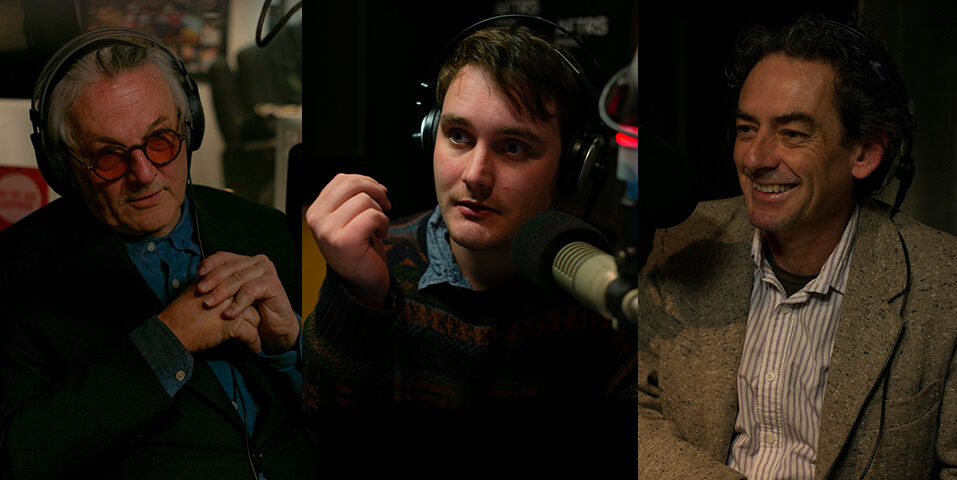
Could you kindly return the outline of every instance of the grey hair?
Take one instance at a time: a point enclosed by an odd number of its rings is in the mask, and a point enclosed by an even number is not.
[[[68,149],[76,149],[80,147],[72,115],[74,107],[84,89],[90,84],[101,79],[112,79],[124,73],[141,69],[149,65],[155,66],[167,84],[177,111],[178,122],[177,129],[183,126],[185,113],[189,111],[188,101],[182,86],[182,78],[175,68],[169,55],[162,49],[154,46],[146,47],[123,43],[109,46],[90,52],[77,61],[55,86],[49,101],[49,138],[57,154],[57,160],[62,159]]]

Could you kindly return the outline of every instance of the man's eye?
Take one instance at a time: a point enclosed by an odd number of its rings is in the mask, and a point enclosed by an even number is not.
[[[753,126],[741,124],[736,126],[736,134],[738,138],[750,138],[754,136],[756,130]]]
[[[465,144],[470,141],[470,137],[463,132],[458,130],[454,130],[448,134],[449,140],[454,144]]]
[[[504,150],[507,154],[512,155],[522,155],[527,152],[527,148],[523,145],[519,143],[515,142],[507,142],[504,146]]]
[[[799,141],[807,138],[807,134],[799,131],[793,130],[785,130],[781,132],[782,136],[788,140],[793,141]]]

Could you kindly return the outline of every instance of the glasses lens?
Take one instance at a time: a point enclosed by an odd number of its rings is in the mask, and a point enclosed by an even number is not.
[[[124,158],[123,152],[111,151],[98,154],[93,160],[92,165],[96,173],[103,179],[110,180],[122,177],[126,172],[128,165]]]
[[[109,181],[117,179],[125,175],[129,169],[130,157],[133,151],[141,148],[149,161],[158,166],[166,165],[176,159],[179,154],[182,144],[182,137],[172,130],[161,130],[150,135],[144,144],[133,147],[127,150],[113,149],[100,152],[92,160],[91,166],[99,178]]]
[[[163,165],[168,163],[175,159],[178,155],[182,142],[179,136],[174,132],[170,130],[163,130],[153,134],[148,138],[145,146],[147,157],[155,164]]]

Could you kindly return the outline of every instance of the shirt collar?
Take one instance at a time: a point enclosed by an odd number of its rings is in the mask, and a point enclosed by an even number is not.
[[[852,255],[858,217],[859,208],[856,204],[839,242],[826,261],[817,277],[806,285],[802,290],[812,293],[826,294],[832,288],[843,295],[846,286],[850,262]],[[774,276],[767,259],[764,254],[765,237],[760,229],[755,229],[753,238],[751,255],[757,268],[765,276]]]
[[[438,205],[429,217],[426,232],[426,253],[428,261],[428,265],[418,284],[419,291],[430,286],[444,283],[464,289],[472,290],[472,286],[462,273],[452,254],[448,236],[448,230],[445,224]]]
[[[151,237],[128,238],[123,240],[128,252],[135,263],[139,257],[155,251],[160,246],[170,245],[178,251],[199,254],[199,248],[193,240],[194,227],[192,220],[191,206],[187,196],[181,207],[182,215],[174,228],[167,236],[155,238]]]

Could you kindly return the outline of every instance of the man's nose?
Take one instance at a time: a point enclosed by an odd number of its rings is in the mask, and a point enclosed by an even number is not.
[[[486,145],[480,142],[473,149],[469,155],[468,163],[463,174],[463,180],[471,191],[478,191],[491,189],[494,183],[494,152]]]
[[[779,162],[777,155],[777,145],[772,135],[760,131],[747,141],[738,140],[735,144],[735,156],[742,170],[749,172],[753,172],[768,169],[774,169]]]
[[[129,165],[129,171],[126,173],[128,178],[132,177],[137,182],[145,184],[151,182],[155,177],[158,171],[157,166],[150,161],[141,147],[130,152],[128,157]]]

